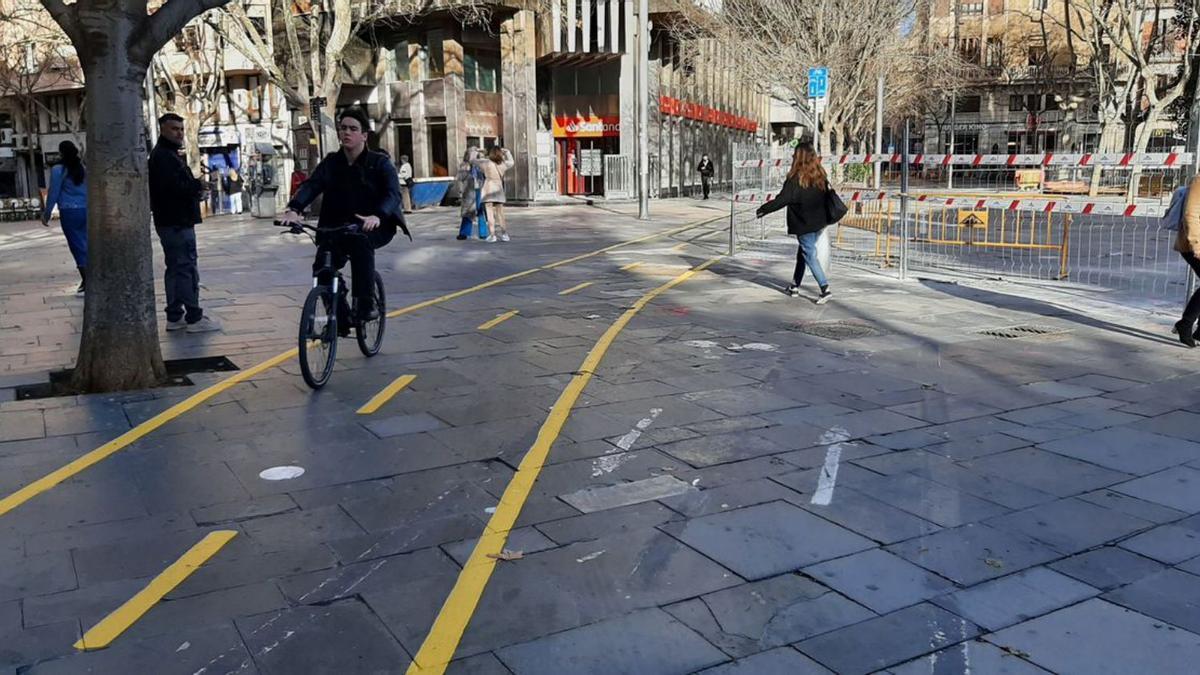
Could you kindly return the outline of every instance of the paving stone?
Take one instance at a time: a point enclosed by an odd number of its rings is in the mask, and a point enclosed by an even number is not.
[[[802,508],[861,535],[885,545],[937,532],[942,528],[935,524],[871,498],[851,488],[839,487],[830,505],[816,505],[807,500],[799,504]]]
[[[76,407],[48,410],[44,412],[46,436],[72,435],[98,431],[125,431],[131,427],[123,409],[120,405],[92,403]]]
[[[1002,478],[984,473],[969,470],[957,464],[930,463],[910,472],[938,483],[1011,509],[1020,509],[1056,500],[1054,496]]]
[[[825,585],[830,587],[879,614],[885,614],[923,601],[954,590],[952,583],[881,549],[873,549],[806,568],[804,572]]]
[[[1091,503],[1076,499],[1064,499],[989,520],[987,524],[998,529],[1025,535],[1047,544],[1065,554],[1071,554],[1120,539],[1130,534],[1151,527],[1151,523],[1131,516],[1110,511]]]
[[[525,527],[512,530],[509,534],[504,547],[510,550],[523,553],[527,555],[559,546],[534,527]],[[442,545],[442,549],[461,566],[465,566],[479,539],[475,537]]]
[[[1062,384],[1081,386],[1100,390],[1106,392],[1113,392],[1140,386],[1141,382],[1099,374],[1091,374],[1062,380]]]
[[[1154,523],[1164,523],[1178,520],[1187,515],[1180,511],[1133,497],[1111,490],[1106,489],[1079,495],[1079,499],[1122,513]]]
[[[1024,385],[1020,388],[1034,393],[1060,399],[1072,399],[1099,396],[1107,392],[1099,389],[1061,382],[1044,381]]]
[[[259,672],[232,622],[225,623],[200,630],[192,629],[139,640],[118,639],[110,646],[102,650],[74,653],[65,657],[38,663],[27,671],[30,675],[76,675],[83,672],[92,675],[126,675],[140,672],[167,675],[190,675],[199,671],[224,673],[235,672],[251,675]]]
[[[721,389],[688,393],[681,395],[683,399],[716,411],[726,416],[733,417],[792,408],[797,405],[797,401],[752,386],[727,389]]]
[[[702,489],[659,500],[673,510],[691,518],[773,501],[791,501],[798,503],[805,501],[800,494],[768,479],[759,479],[734,483],[709,489]]]
[[[1047,671],[1004,651],[988,643],[976,639],[947,648],[898,666],[892,667],[887,671],[893,675],[965,675],[973,672],[991,675],[1046,675]]]
[[[260,498],[238,502],[224,503],[192,510],[191,514],[196,524],[202,526],[234,522],[284,513],[297,509],[297,503],[288,495],[271,495]]]
[[[1029,441],[1006,434],[992,433],[970,438],[924,446],[924,451],[958,460],[969,460],[1006,451],[1029,446]]]
[[[856,465],[877,473],[889,476],[915,472],[931,464],[944,465],[953,465],[951,459],[927,452],[922,449],[902,450],[850,460]],[[848,460],[843,456],[842,461]]]
[[[20,601],[16,600],[0,603],[0,634],[14,632],[20,628],[22,624],[22,605]]]
[[[828,446],[819,446],[811,448],[782,453],[774,457],[793,465],[802,468],[812,468],[821,467],[825,464],[828,453]],[[903,453],[895,453],[883,447],[873,445],[864,441],[846,442],[839,444],[839,461],[846,462],[867,458],[885,456]]]
[[[1138,476],[1145,475],[1200,458],[1200,444],[1125,427],[1100,430],[1096,432],[1041,444],[1040,448],[1093,463],[1111,469]]]
[[[205,628],[238,617],[249,616],[286,607],[288,603],[273,582],[265,582],[173,600],[163,600],[152,607],[146,615],[122,634],[122,639],[141,639],[192,628]]]
[[[642,530],[527,555],[515,564],[497,566],[457,652],[461,656],[471,656],[642,609],[660,606],[737,584],[738,580],[723,568],[664,534],[653,530]],[[445,596],[457,578],[457,568],[451,574],[384,586],[362,592],[364,598],[412,654],[420,647]]]
[[[166,513],[119,521],[86,525],[56,530],[34,532],[26,537],[24,549],[27,555],[33,555],[76,548],[84,548],[129,540],[152,539],[168,534],[194,530],[195,524],[183,513]]]
[[[681,523],[670,523],[662,528],[692,547],[733,570],[748,580],[759,579],[870,548],[875,545],[869,540],[784,502],[773,502],[694,519]]]
[[[320,543],[365,533],[363,529],[339,507],[331,506],[273,516],[247,521],[242,524],[247,535],[266,550],[276,550]]]
[[[292,575],[279,580],[278,586],[290,602],[297,604],[320,604],[348,597],[354,594],[389,588],[415,580],[446,574],[458,575],[459,567],[438,549],[430,548],[411,553],[328,569]]]
[[[775,649],[701,671],[696,675],[832,675],[830,671],[788,646]]]
[[[973,523],[961,527],[943,531],[889,546],[888,550],[914,563],[963,585],[972,585],[985,580],[1002,576],[1055,559],[1060,556],[1050,548],[1027,537],[998,530],[983,524]]]
[[[1036,567],[1013,575],[990,581],[931,600],[935,604],[973,622],[988,631],[994,631],[1039,616],[1097,595],[1100,591],[1090,586],[1043,567]]]
[[[1053,569],[1073,577],[1101,590],[1107,590],[1132,583],[1165,568],[1162,564],[1117,547],[1107,546],[1060,560],[1048,566]]]
[[[1131,425],[1133,428],[1145,431],[1190,441],[1197,438],[1197,430],[1200,426],[1200,414],[1184,410],[1177,410],[1163,415],[1156,416],[1149,419],[1140,421]]]
[[[77,588],[76,571],[69,552],[61,551],[26,557],[18,559],[12,564],[0,565],[0,602],[31,596],[49,594],[71,590]]]
[[[656,450],[646,449],[627,452],[617,452],[594,459],[557,464],[543,467],[534,486],[533,495],[556,496],[589,488],[603,488],[626,482],[635,482],[651,478],[673,475],[683,475],[690,470],[688,465]]]
[[[148,581],[140,579],[129,579],[106,582],[83,588],[45,595],[39,595],[25,598],[23,602],[23,625],[28,628],[48,625],[65,621],[76,621],[87,627],[92,626],[145,587]]]
[[[796,645],[799,650],[840,675],[866,674],[975,637],[980,632],[974,624],[930,604],[921,604],[803,641]]]
[[[359,601],[347,601],[327,606],[294,608],[280,612],[239,619],[237,624],[249,651],[254,655],[255,663],[262,673],[285,675],[303,672],[383,673],[401,671],[409,666],[411,659],[372,612]]]
[[[794,642],[874,617],[869,610],[814,582],[794,574],[786,574],[756,582],[752,582],[666,607],[667,611],[730,655],[740,658]]]
[[[492,652],[476,656],[460,659],[451,662],[446,671],[447,675],[511,675],[511,671],[502,664]]]
[[[560,545],[597,538],[606,535],[653,527],[680,518],[678,514],[656,502],[647,502],[594,512],[587,512],[583,515],[540,524],[537,529]]]
[[[238,545],[249,544],[249,540],[241,536],[234,540],[165,597],[175,599],[277,579],[312,571],[332,569],[338,562],[331,551],[324,544],[285,550],[264,552],[256,546],[247,545],[239,549]]]
[[[1146,577],[1131,584],[1108,592],[1102,597],[1106,600],[1121,605],[1195,633],[1200,630],[1200,577],[1173,569],[1166,569]]]
[[[907,450],[926,447],[944,441],[943,437],[933,433],[926,429],[913,429],[910,430],[869,437],[865,439],[874,444],[894,450]]]
[[[687,429],[704,436],[754,430],[771,426],[771,422],[764,418],[753,415],[748,415],[708,421],[687,425]]]
[[[989,456],[963,463],[966,468],[999,476],[1013,482],[1019,483],[1058,497],[1067,497],[1115,484],[1127,478],[1128,474],[1113,471],[1046,451],[1030,448],[1025,448]]]
[[[337,539],[327,543],[341,561],[346,564],[387,557],[477,536],[484,530],[484,521],[471,514],[455,514],[447,516],[424,519],[394,529]]]
[[[409,434],[432,431],[447,427],[445,423],[430,414],[424,412],[410,415],[398,415],[374,419],[365,423],[366,428],[380,438],[387,438]]]
[[[930,400],[891,407],[887,410],[935,424],[952,422],[995,414],[1003,411],[996,408],[979,402],[957,397],[945,396],[940,396]]]
[[[755,433],[743,432],[730,434],[704,436],[699,438],[684,440],[659,446],[661,451],[687,463],[694,467],[703,467],[726,463],[785,452],[791,448],[771,441]]]
[[[572,673],[578,675],[601,675],[654,673],[664,675],[689,673],[726,661],[725,655],[660,609],[648,609],[625,616],[577,628],[522,644],[503,648],[496,652],[501,661],[517,675]]]
[[[561,496],[561,499],[580,511],[588,513],[641,503],[694,491],[694,487],[672,476],[658,476],[652,478],[609,486],[588,488]]]
[[[1168,564],[1177,564],[1200,555],[1200,532],[1184,527],[1165,525],[1128,539],[1120,543],[1120,547]]]
[[[1092,599],[987,636],[988,641],[1007,651],[1019,651],[1026,658],[1049,671],[1059,673],[1088,673],[1092,675],[1124,675],[1130,673],[1191,673],[1200,657],[1200,636],[1165,625],[1159,621],[1099,599]],[[1064,648],[1064,645],[1087,645],[1086,649]]]
[[[1181,466],[1116,485],[1112,489],[1120,493],[1179,510],[1189,514],[1200,512],[1200,470]]]
[[[79,623],[72,620],[44,626],[0,634],[0,668],[30,665],[39,661],[69,654],[75,652],[73,644],[82,634]],[[13,670],[13,675],[18,671]]]
[[[954,527],[971,522],[975,522],[1009,511],[1003,507],[969,495],[941,484],[933,482],[912,474],[881,477],[870,481],[860,487],[874,498],[944,527]]]
[[[10,412],[0,412],[0,442],[40,438],[46,436],[42,410],[37,410],[32,411]]]

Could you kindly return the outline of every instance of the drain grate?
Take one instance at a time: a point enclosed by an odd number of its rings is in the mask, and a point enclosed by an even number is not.
[[[1015,326],[982,330],[976,332],[979,334],[1002,339],[1016,339],[1034,337],[1041,337],[1066,334],[1069,330],[1052,326],[1042,325],[1019,325]]]
[[[832,340],[846,340],[881,336],[886,334],[886,332],[869,324],[850,321],[828,321],[826,322],[814,322],[795,324],[791,328],[796,331],[817,337]]]

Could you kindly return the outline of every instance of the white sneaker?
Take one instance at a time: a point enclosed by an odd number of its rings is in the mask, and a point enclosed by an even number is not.
[[[187,324],[185,320],[181,318],[180,320],[173,321],[168,320],[166,324],[166,330],[169,332],[179,331],[187,328]]]
[[[196,322],[187,325],[186,329],[187,333],[196,333],[213,332],[221,330],[221,324],[206,315]]]
[[[498,241],[497,237],[493,234],[488,237],[488,238],[484,240],[489,243],[494,243]]]
[[[510,236],[506,233],[504,233],[500,235],[500,241],[505,242],[509,242],[510,240]]]

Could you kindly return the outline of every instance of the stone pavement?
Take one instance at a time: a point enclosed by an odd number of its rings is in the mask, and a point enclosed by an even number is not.
[[[653,301],[619,335],[564,426],[506,544],[524,556],[497,565],[450,666],[451,673],[1072,673],[1194,673],[1200,654],[1200,472],[1198,356],[1170,340],[1168,317],[1000,284],[904,283],[847,268],[834,269],[835,301],[823,307],[779,293],[787,262],[743,255],[720,263]],[[393,319],[382,355],[367,361],[348,345],[326,390],[307,391],[293,362],[265,371],[180,416],[109,458],[0,517],[0,673],[398,673],[408,667],[548,411],[600,335],[635,299],[721,250],[720,222],[546,270]],[[513,243],[457,242],[450,210],[415,216],[416,245],[398,241],[379,256],[393,308],[720,213],[692,202],[654,203],[655,223],[637,223],[628,205],[513,210]],[[224,354],[244,369],[291,347],[312,248],[250,221],[217,219],[200,234],[203,297],[227,330],[210,336],[163,335],[168,358]],[[28,382],[70,362],[81,302],[69,294],[69,257],[57,233],[9,223],[0,228],[0,388]],[[225,376],[195,375],[196,386],[107,396],[0,402],[0,499]],[[220,528],[238,536],[102,651],[77,652],[71,644],[203,537]],[[417,375],[413,384],[372,415],[354,414],[367,399],[403,373]],[[283,464],[306,469],[297,479],[268,482],[259,472]],[[476,326],[514,308],[519,315],[487,331]],[[1037,333],[998,331],[1020,325],[1040,327]]]

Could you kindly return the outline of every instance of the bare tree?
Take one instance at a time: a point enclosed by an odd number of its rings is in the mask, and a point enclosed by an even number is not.
[[[184,119],[186,141],[185,146],[188,164],[195,170],[199,170],[199,129],[218,120],[222,102],[226,96],[224,54],[220,37],[206,26],[193,24],[186,27],[174,39],[174,53],[156,55],[151,64],[156,95],[160,100],[160,109],[179,113]]]
[[[40,0],[70,41],[78,56],[88,89],[86,151],[88,166],[90,267],[81,344],[72,382],[78,390],[89,392],[147,388],[163,381],[166,375],[158,340],[151,248],[146,143],[143,108],[143,88],[148,66],[156,53],[191,20],[207,10],[224,5],[228,0],[168,0],[151,12],[147,0],[82,0],[69,5],[62,0]]]

